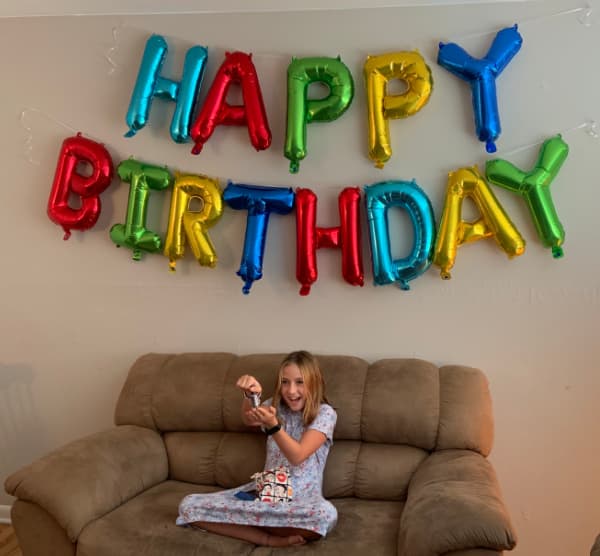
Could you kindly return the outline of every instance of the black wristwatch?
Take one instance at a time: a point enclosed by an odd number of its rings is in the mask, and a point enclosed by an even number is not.
[[[277,424],[271,428],[267,429],[263,429],[263,431],[267,437],[274,434],[281,430],[281,424],[277,423],[279,424]]]

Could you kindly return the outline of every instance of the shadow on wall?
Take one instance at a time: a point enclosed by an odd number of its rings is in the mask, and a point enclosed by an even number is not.
[[[45,432],[35,406],[32,393],[32,385],[34,378],[34,372],[31,366],[24,364],[8,364],[0,363],[0,478],[0,495],[3,491],[1,485],[5,477],[15,471],[23,465],[31,462],[47,449],[45,438]]]

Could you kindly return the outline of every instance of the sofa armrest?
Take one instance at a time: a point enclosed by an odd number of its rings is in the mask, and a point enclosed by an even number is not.
[[[124,425],[73,442],[43,457],[8,477],[5,482],[5,488],[8,493],[22,500],[36,503],[50,514],[66,532],[71,541],[75,542],[84,526],[91,521],[107,513],[136,495],[166,479],[168,472],[168,463],[165,447],[161,436],[155,431],[138,426]]]
[[[407,501],[401,517],[399,537],[399,553],[414,556],[430,556],[474,548],[502,551],[514,549],[516,538],[507,511],[502,500],[496,476],[491,464],[481,455],[469,450],[443,450],[432,454],[420,465],[409,484]]]

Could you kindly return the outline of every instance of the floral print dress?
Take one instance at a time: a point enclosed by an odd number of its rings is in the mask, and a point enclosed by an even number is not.
[[[290,527],[306,529],[324,536],[332,530],[337,520],[337,511],[333,505],[322,496],[323,473],[328,454],[333,441],[333,433],[337,418],[335,410],[329,404],[322,404],[314,421],[306,428],[320,431],[326,436],[326,440],[319,449],[298,466],[292,466],[280,450],[272,436],[267,439],[267,449],[265,469],[272,469],[284,465],[289,467],[293,498],[291,502],[264,502],[257,499],[251,500],[243,500],[235,496],[240,491],[248,492],[255,488],[254,481],[238,487],[214,493],[192,494],[185,497],[179,505],[179,515],[176,521],[176,525],[184,525],[199,521],[273,527]],[[303,423],[301,411],[295,412],[282,403],[277,413],[283,422],[283,429],[298,442],[306,429]]]

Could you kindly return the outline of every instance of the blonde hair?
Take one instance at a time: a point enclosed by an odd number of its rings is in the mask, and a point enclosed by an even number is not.
[[[305,385],[305,404],[303,410],[303,422],[306,427],[314,420],[318,413],[322,403],[329,403],[325,394],[325,385],[323,377],[316,358],[311,353],[302,350],[293,352],[287,355],[282,362],[279,368],[276,386],[273,398],[273,406],[278,408],[281,403],[286,403],[282,400],[281,391],[283,372],[284,368],[291,364],[295,364],[299,369]]]

